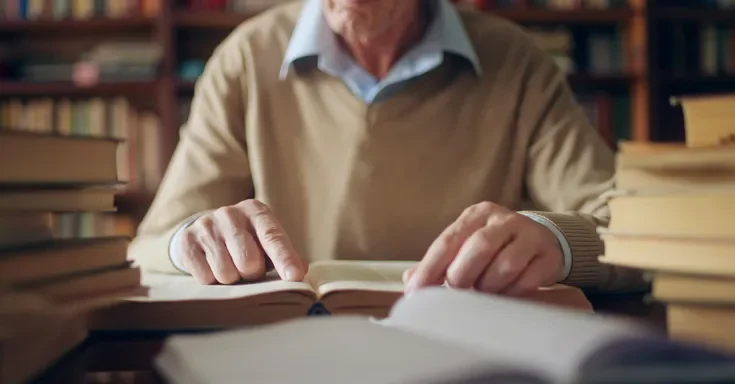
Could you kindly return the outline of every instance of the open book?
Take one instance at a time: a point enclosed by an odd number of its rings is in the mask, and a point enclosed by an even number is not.
[[[386,316],[395,302],[403,295],[402,273],[416,262],[376,261],[319,261],[311,264],[304,282],[281,281],[275,274],[269,276],[266,281],[233,285],[199,285],[189,276],[150,274],[142,276],[142,284],[149,287],[147,296],[132,298],[114,306],[97,311],[89,318],[92,329],[161,329],[165,330],[213,328],[263,324],[310,315],[329,314],[351,314],[372,316],[380,318]],[[541,289],[528,295],[523,299],[591,311],[591,306],[580,289],[559,285]]]
[[[497,296],[434,287],[421,290],[400,300],[384,320],[379,321],[357,316],[314,317],[247,329],[206,334],[174,336],[168,339],[156,361],[157,368],[170,384],[288,383],[295,382],[304,384],[339,383],[361,384],[414,383],[529,383],[613,383],[632,382],[665,383],[698,382],[726,382],[735,377],[735,357],[665,340],[664,336],[636,324],[586,313]],[[692,376],[712,380],[691,380]]]

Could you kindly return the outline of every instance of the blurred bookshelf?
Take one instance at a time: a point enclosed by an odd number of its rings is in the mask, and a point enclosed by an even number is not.
[[[188,104],[195,90],[196,79],[213,49],[232,29],[280,0],[0,0],[0,125],[40,130],[47,124],[67,134],[111,135],[123,137],[128,143],[121,156],[128,185],[118,195],[119,212],[137,223],[146,211],[177,142],[179,128],[188,114]],[[735,91],[735,49],[732,44],[735,9],[731,1],[715,0],[457,0],[458,6],[473,7],[526,26],[533,37],[568,74],[569,82],[600,134],[614,148],[619,140],[654,141],[680,141],[684,138],[681,112],[669,105],[669,97],[690,94]]]

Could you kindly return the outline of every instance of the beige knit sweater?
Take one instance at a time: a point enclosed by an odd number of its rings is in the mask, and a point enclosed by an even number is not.
[[[519,211],[529,200],[541,214],[557,225],[572,246],[573,265],[566,283],[589,288],[621,289],[639,286],[640,276],[601,265],[596,259],[604,251],[595,226],[608,222],[608,208],[597,197],[613,186],[614,156],[588,122],[569,89],[564,75],[518,26],[492,16],[471,11],[460,11],[484,72],[479,77],[466,62],[447,56],[444,64],[410,84],[406,89],[376,104],[366,105],[340,81],[315,69],[292,70],[284,81],[279,78],[280,65],[302,5],[298,3],[278,7],[242,24],[216,50],[197,84],[190,117],[157,195],[130,248],[130,254],[144,269],[176,273],[168,254],[171,237],[181,223],[193,214],[255,197],[272,207],[299,251],[310,259],[420,259],[436,236],[469,205],[488,200]]]

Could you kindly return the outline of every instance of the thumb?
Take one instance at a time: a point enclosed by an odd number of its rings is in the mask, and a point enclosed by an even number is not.
[[[402,281],[404,285],[408,285],[408,284],[412,277],[416,269],[416,266],[414,266],[410,268],[406,270],[405,270],[402,276]]]

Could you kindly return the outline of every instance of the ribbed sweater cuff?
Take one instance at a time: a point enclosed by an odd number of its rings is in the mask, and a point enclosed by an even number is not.
[[[542,217],[554,224],[565,237],[571,249],[572,257],[572,265],[570,273],[562,283],[579,287],[597,287],[604,279],[601,275],[602,269],[598,259],[604,252],[604,245],[597,233],[595,225],[582,217],[570,214],[534,211],[529,212]]]
[[[171,240],[173,236],[180,227],[176,226],[165,233],[153,235],[139,235],[134,238],[128,249],[128,258],[134,261],[143,271],[174,274],[182,274],[182,272],[175,267],[169,255],[169,248]]]

